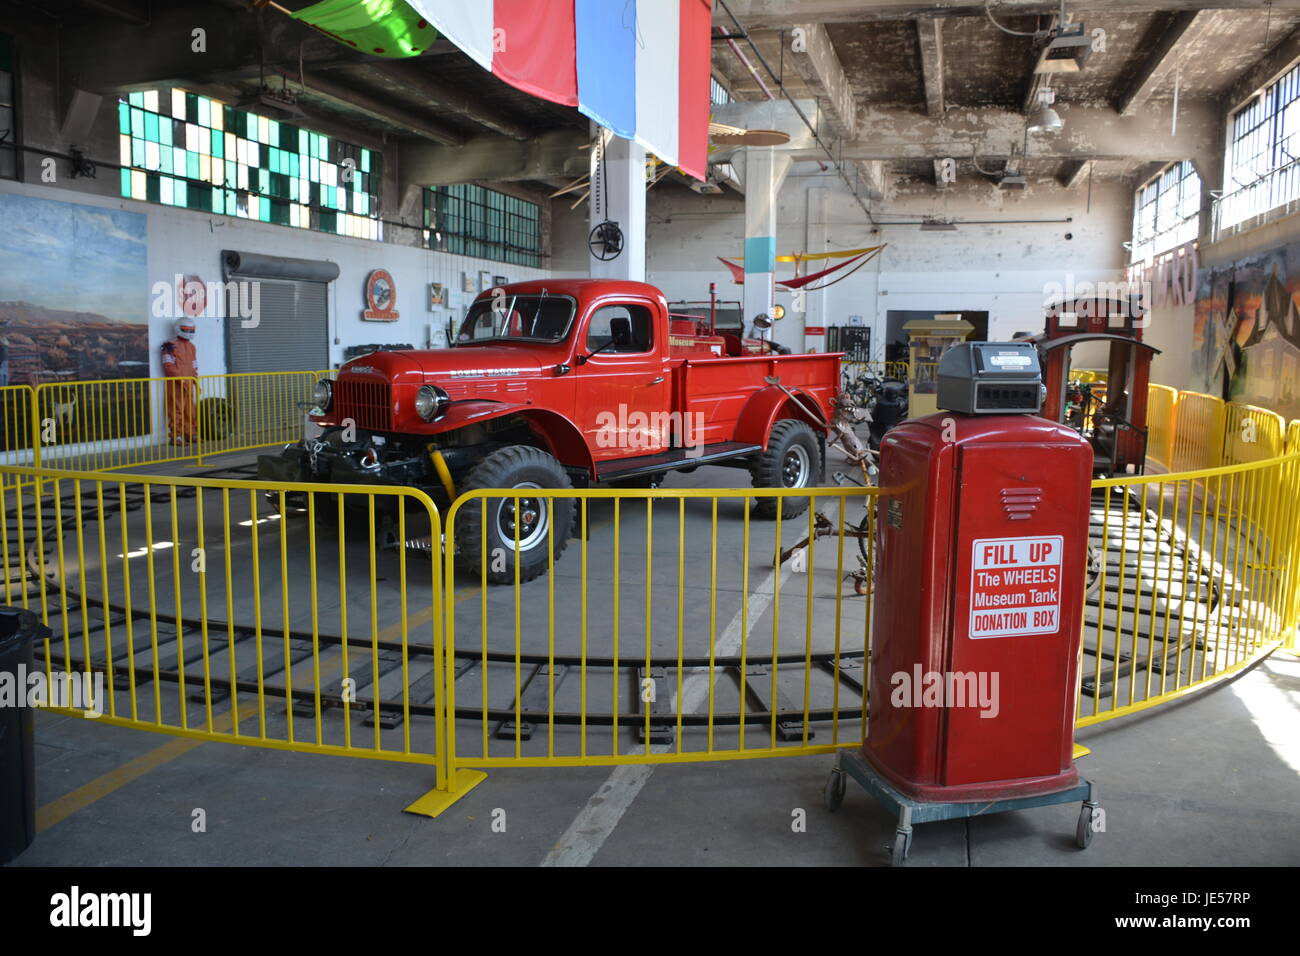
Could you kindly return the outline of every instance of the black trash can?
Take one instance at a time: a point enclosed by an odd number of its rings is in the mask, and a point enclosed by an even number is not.
[[[13,699],[6,697],[0,709],[0,866],[20,855],[31,843],[35,833],[34,712],[27,704],[28,676],[34,672],[34,641],[49,633],[34,613],[20,608],[0,607],[0,676],[13,689]]]

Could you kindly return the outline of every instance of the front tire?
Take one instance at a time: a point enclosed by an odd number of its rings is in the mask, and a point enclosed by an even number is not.
[[[520,583],[534,579],[547,569],[551,548],[557,560],[567,544],[568,533],[573,523],[574,499],[521,495],[517,498],[491,498],[466,503],[458,512],[455,531],[457,568],[467,574],[480,577],[486,562],[488,582],[505,585],[514,582],[517,563]],[[551,456],[532,446],[513,445],[493,452],[472,469],[461,489],[462,493],[477,490],[571,489],[572,485],[562,466]],[[484,550],[484,516],[486,520],[486,554]]]
[[[769,437],[767,449],[758,455],[750,469],[753,486],[759,488],[800,488],[811,487],[820,475],[822,466],[819,441],[812,428],[805,422],[793,419],[782,419],[775,424]],[[806,497],[763,497],[757,499],[754,512],[758,518],[775,519],[779,510],[783,518],[796,517],[808,509],[810,499]]]

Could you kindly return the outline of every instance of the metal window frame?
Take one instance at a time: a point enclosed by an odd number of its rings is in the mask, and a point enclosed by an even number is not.
[[[1135,193],[1131,243],[1135,261],[1142,257],[1137,254],[1138,247],[1155,244],[1159,239],[1182,228],[1190,222],[1200,220],[1200,198],[1204,184],[1190,159],[1170,163],[1139,187]],[[1193,211],[1185,212],[1189,204]]]
[[[378,208],[382,191],[381,152],[317,132],[299,124],[276,120],[179,87],[162,87],[149,91],[137,91],[118,98],[118,110],[139,111],[146,117],[156,117],[159,135],[150,139],[148,127],[138,137],[132,123],[128,132],[119,132],[119,141],[130,141],[131,162],[122,167],[126,173],[137,172],[156,179],[167,178],[185,186],[185,202],[167,202],[147,191],[143,200],[186,209],[198,209],[257,221],[358,238],[347,226],[354,219],[374,223],[359,237],[379,241],[384,237]],[[171,169],[172,158],[154,168],[137,161],[137,144],[143,150],[148,143],[156,143],[160,150],[180,150],[187,156],[207,156],[210,163],[223,163],[222,184],[215,184],[186,170]],[[354,159],[357,182],[364,188],[352,189],[345,185],[328,186],[322,162],[338,168],[346,158]],[[365,197],[365,212],[353,211],[353,201],[344,201],[342,209],[323,201],[340,190]],[[201,124],[201,99],[222,112],[222,127]],[[189,150],[186,133],[194,126],[200,146],[207,145],[208,152]],[[159,108],[156,112],[135,101],[151,92],[158,94]],[[178,91],[183,98],[185,118],[173,114]],[[224,141],[220,156],[214,154],[215,132]],[[305,214],[295,226],[293,206],[303,206]],[[245,149],[232,151],[224,142],[227,135]],[[297,183],[308,182],[306,195],[298,194]],[[130,189],[120,189],[125,198],[138,199]],[[171,144],[167,146],[163,127],[170,131]],[[198,197],[209,194],[206,205]],[[292,131],[282,138],[282,127]],[[266,216],[259,212],[265,202]],[[256,150],[256,161],[248,154]]]
[[[539,203],[475,184],[454,184],[425,188],[423,223],[428,247],[435,250],[534,268],[542,266],[542,211]]]

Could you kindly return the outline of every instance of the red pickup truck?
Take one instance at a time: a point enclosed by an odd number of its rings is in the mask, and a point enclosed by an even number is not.
[[[671,317],[663,292],[650,285],[631,281],[552,279],[510,284],[482,293],[471,306],[452,349],[374,352],[344,364],[336,380],[317,383],[314,416],[323,434],[259,459],[259,477],[270,480],[398,484],[422,487],[443,507],[456,495],[475,489],[568,488],[599,482],[652,488],[668,471],[690,471],[705,463],[748,469],[755,487],[808,487],[821,481],[826,435],[820,421],[831,421],[840,372],[840,355],[756,353],[755,342],[692,317]],[[555,499],[552,512],[542,498],[492,499],[487,509],[489,554],[505,553],[506,560],[491,562],[490,580],[513,582],[515,560],[524,581],[545,570],[550,521],[565,532],[554,536],[557,558],[565,544],[576,511],[574,499]],[[482,508],[462,509],[456,532],[458,566],[480,572]],[[794,516],[806,510],[808,498],[756,499],[756,516]]]

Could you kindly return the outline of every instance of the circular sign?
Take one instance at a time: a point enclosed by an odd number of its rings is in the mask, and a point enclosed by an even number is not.
[[[365,287],[365,300],[367,308],[362,314],[363,319],[375,321],[395,321],[400,317],[395,308],[396,294],[395,283],[390,273],[383,269],[376,269],[369,274]]]
[[[191,318],[200,316],[204,313],[206,306],[206,286],[201,277],[194,275],[187,275],[182,277],[176,291],[178,306],[182,315]]]

